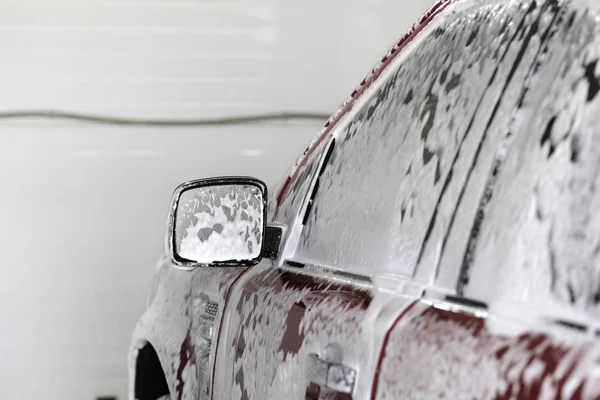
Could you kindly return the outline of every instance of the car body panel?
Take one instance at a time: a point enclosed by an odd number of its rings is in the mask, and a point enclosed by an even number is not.
[[[343,361],[358,366],[366,356],[367,348],[361,345],[361,324],[365,311],[371,300],[370,290],[350,284],[335,284],[329,280],[305,274],[300,268],[274,268],[266,263],[251,269],[240,281],[232,293],[231,300],[232,307],[228,308],[226,317],[229,321],[227,335],[220,339],[226,343],[220,350],[215,379],[215,399],[241,399],[320,398],[324,395],[323,390],[307,381],[304,374],[305,361],[310,353],[321,353],[327,344],[337,344],[342,349]]]
[[[165,256],[159,264],[147,310],[138,323],[134,332],[132,346],[129,359],[130,367],[130,398],[134,399],[135,361],[137,350],[149,343],[153,346],[161,362],[173,399],[195,399],[207,390],[212,382],[212,367],[217,345],[208,345],[207,341],[201,337],[199,324],[202,320],[205,305],[208,300],[218,305],[218,311],[214,320],[215,332],[219,330],[229,291],[236,280],[245,272],[247,268],[198,268],[192,271],[187,271],[174,268]],[[208,346],[209,358],[202,371],[200,362],[206,355]],[[204,375],[208,367],[208,377]]]
[[[561,330],[549,325],[525,330],[521,333],[509,336],[495,332],[488,320],[497,318],[485,311],[459,306],[450,306],[446,303],[420,301],[408,310],[389,333],[386,339],[386,345],[378,375],[378,382],[373,398],[378,400],[407,398],[414,399],[448,398],[501,399],[544,399],[549,398],[572,399],[591,399],[600,397],[600,379],[599,344],[591,338],[584,338],[579,333],[565,328]]]

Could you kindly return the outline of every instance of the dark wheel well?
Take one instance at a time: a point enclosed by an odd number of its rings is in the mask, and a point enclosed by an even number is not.
[[[162,368],[157,354],[153,346],[148,343],[143,348],[139,350],[136,363],[135,380],[135,398],[138,400],[155,400],[165,395],[169,395],[169,391],[164,372]]]

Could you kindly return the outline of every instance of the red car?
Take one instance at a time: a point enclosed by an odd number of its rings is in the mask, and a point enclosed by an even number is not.
[[[241,177],[212,178],[187,183],[176,189],[169,215],[165,257],[159,264],[146,311],[135,330],[130,355],[130,398],[140,400],[171,399],[600,399],[600,193],[600,15],[595,1],[464,0],[439,2],[393,47],[330,120],[270,198],[262,181]]]

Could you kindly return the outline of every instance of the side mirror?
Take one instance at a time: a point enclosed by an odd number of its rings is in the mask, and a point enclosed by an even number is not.
[[[267,190],[266,185],[260,180],[244,177],[225,177],[196,180],[182,184],[176,190],[173,196],[167,224],[166,247],[168,256],[175,265],[183,267],[210,266],[251,266],[260,262],[266,234]]]

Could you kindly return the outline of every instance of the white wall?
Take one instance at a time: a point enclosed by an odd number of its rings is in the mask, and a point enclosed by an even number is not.
[[[320,122],[211,128],[142,128],[101,126],[59,121],[0,121],[0,222],[0,252],[2,256],[0,286],[0,399],[93,399],[98,395],[116,394],[124,400],[126,387],[126,353],[133,326],[141,313],[155,263],[162,250],[165,214],[172,189],[184,180],[213,175],[246,174],[263,178],[272,188],[320,127]],[[277,0],[250,1],[150,0],[97,1],[85,0],[0,0],[0,112],[25,109],[57,109],[124,116],[162,118],[195,118],[287,110],[332,112],[398,37],[430,4],[405,0]]]

